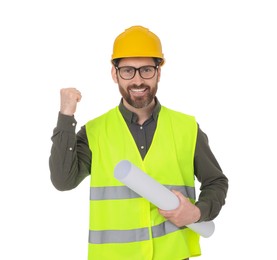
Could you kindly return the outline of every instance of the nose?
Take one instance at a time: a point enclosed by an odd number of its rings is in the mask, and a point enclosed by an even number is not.
[[[144,82],[144,80],[140,75],[138,70],[136,70],[135,75],[132,80],[132,83],[139,85],[143,82]]]

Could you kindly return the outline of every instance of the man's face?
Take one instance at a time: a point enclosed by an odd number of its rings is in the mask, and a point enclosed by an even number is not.
[[[117,71],[113,66],[112,71],[112,76],[114,81],[118,84],[119,90],[125,102],[126,102],[131,106],[138,109],[146,107],[153,102],[156,94],[160,77],[160,68],[156,69],[155,67],[155,73],[153,77],[149,79],[145,79],[141,77],[139,71],[136,71],[135,76],[131,79],[123,79],[120,75],[118,69]],[[151,66],[155,66],[154,60],[151,58],[125,58],[120,60],[118,67],[119,68],[130,66],[135,68],[139,68],[145,66]],[[141,72],[143,76],[143,73],[148,73],[147,67],[145,71],[143,68]],[[121,74],[123,74],[124,69],[121,69]],[[127,68],[127,74],[130,69]]]

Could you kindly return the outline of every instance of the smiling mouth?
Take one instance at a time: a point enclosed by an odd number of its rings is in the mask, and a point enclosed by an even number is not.
[[[131,89],[130,88],[130,92],[137,93],[142,93],[146,91],[147,89],[147,88],[133,89],[135,88]]]

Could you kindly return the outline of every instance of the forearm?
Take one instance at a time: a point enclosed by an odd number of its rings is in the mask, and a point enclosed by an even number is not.
[[[224,177],[221,178],[215,179],[215,183],[214,184],[210,184],[207,186],[201,185],[201,191],[197,203],[196,201],[196,206],[200,209],[201,215],[199,222],[212,220],[217,217],[220,212],[222,207],[225,203],[225,199],[227,194],[228,184],[228,180]]]
[[[208,143],[208,139],[206,135],[199,129],[197,140],[196,150],[195,155],[195,174],[198,180],[201,184],[200,188],[200,192],[196,206],[200,209],[201,213],[200,221],[206,221],[214,219],[219,213],[222,207],[225,203],[226,198],[228,189],[228,181],[211,150]]]
[[[49,160],[49,165],[51,176],[51,180],[54,186],[59,190],[69,190],[75,188],[85,177],[89,175],[90,163],[90,152],[87,146],[86,140],[83,143],[82,139],[75,134],[76,126],[76,122],[73,116],[67,116],[59,114],[57,125],[53,132],[51,152]]]

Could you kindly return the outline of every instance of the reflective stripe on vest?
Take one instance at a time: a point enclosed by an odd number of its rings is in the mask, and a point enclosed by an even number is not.
[[[107,187],[91,187],[90,190],[90,200],[110,200],[123,199],[140,198],[141,196],[136,193],[129,188],[125,186],[109,186]],[[170,190],[175,190],[181,192],[184,196],[189,198],[195,200],[196,194],[195,196],[195,191],[194,187],[184,186],[163,185]]]
[[[116,243],[121,243],[136,242],[150,239],[149,234],[148,228],[139,228],[141,229],[125,230],[108,230],[96,231],[90,230],[89,233],[89,243],[95,244]],[[152,237],[155,238],[160,237],[175,231],[186,228],[186,227],[179,228],[170,222],[166,221],[162,223],[151,228],[152,232]]]
[[[112,243],[120,243],[135,242],[139,241],[148,240],[149,238],[149,233],[148,228],[139,228],[141,229],[125,230],[108,230],[94,231],[90,230],[89,233],[89,243],[95,244]]]

